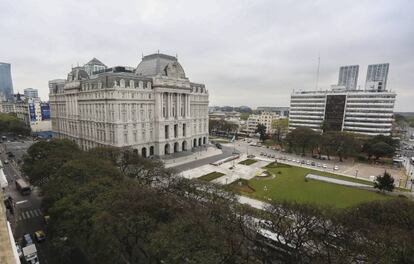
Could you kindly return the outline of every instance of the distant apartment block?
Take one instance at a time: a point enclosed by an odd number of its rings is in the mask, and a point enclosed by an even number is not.
[[[275,120],[279,119],[279,115],[273,112],[262,112],[262,113],[258,115],[254,114],[250,115],[246,123],[246,132],[250,134],[252,134],[256,133],[257,128],[258,124],[260,124],[265,125],[266,129],[266,133],[268,133],[268,134],[272,132],[272,122]]]
[[[342,86],[346,88],[344,89],[351,90],[355,90],[357,87],[358,75],[359,69],[359,65],[353,65],[349,66],[344,66],[340,67],[338,82],[338,86]]]
[[[367,71],[367,76],[366,81],[365,90],[369,90],[384,91],[386,90],[388,75],[389,67],[389,63],[384,63],[382,64],[377,64],[369,65]]]
[[[267,112],[271,112],[276,113],[276,114],[280,116],[278,117],[285,118],[289,116],[289,107],[274,107],[260,106],[262,107],[257,107],[257,111]]]
[[[38,90],[33,88],[27,88],[25,89],[24,90],[24,94],[26,98],[36,98],[40,97],[38,95]]]

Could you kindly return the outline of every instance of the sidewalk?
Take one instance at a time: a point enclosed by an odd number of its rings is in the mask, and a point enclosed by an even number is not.
[[[0,207],[0,263],[5,264],[13,264],[18,263],[16,259],[15,258],[14,252],[12,244],[12,241],[14,241],[14,238],[10,237],[9,226],[7,222],[6,215],[6,209],[3,203],[4,202],[1,202]],[[3,198],[3,192],[0,188],[0,197]]]
[[[219,155],[223,153],[222,150],[218,149],[214,147],[207,147],[204,151],[204,148],[194,152],[190,151],[177,153],[171,155],[167,158],[161,159],[164,163],[166,168],[171,168],[184,164],[189,163],[195,160],[198,160],[214,156]]]

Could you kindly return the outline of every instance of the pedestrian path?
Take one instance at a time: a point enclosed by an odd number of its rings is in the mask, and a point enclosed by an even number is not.
[[[37,217],[42,215],[42,213],[41,209],[37,208],[39,209],[34,209],[21,212],[18,218],[17,217],[17,221],[21,221],[30,219],[31,218]]]

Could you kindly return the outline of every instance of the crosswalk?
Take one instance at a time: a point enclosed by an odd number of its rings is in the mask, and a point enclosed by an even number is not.
[[[28,220],[28,219],[40,216],[42,215],[42,213],[41,209],[38,208],[38,209],[29,210],[21,212],[17,220],[18,221]]]

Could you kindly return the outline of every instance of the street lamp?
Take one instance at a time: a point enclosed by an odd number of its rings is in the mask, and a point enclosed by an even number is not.
[[[358,169],[356,169],[355,172],[355,178],[357,178],[358,173]]]

